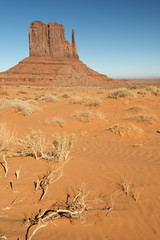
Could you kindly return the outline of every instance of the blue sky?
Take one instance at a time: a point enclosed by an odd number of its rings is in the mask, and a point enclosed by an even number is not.
[[[28,31],[31,22],[37,20],[44,22],[56,22],[64,25],[65,29],[65,33],[67,40],[71,41],[71,31],[74,27],[78,53],[80,58],[88,66],[97,71],[105,74],[113,78],[127,78],[160,77],[160,0],[84,0],[78,1],[74,0],[24,0],[0,0],[0,71],[6,70],[15,65],[24,58],[29,56],[29,44]]]

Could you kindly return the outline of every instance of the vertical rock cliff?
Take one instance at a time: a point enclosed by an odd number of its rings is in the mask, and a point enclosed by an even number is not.
[[[44,56],[64,58],[79,58],[76,47],[74,28],[72,31],[72,43],[66,40],[64,30],[64,26],[57,23],[43,23],[39,21],[36,21],[31,23],[29,31],[29,38],[30,56]]]

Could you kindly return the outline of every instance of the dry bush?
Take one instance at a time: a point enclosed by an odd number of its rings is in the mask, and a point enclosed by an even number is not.
[[[36,109],[38,109],[34,106],[38,103],[37,102],[33,100],[29,100],[25,101],[19,99],[15,99],[13,100],[7,100],[1,103],[0,105],[0,109],[14,108],[15,112],[22,112],[23,115],[28,115],[32,114],[35,110]]]
[[[149,86],[145,88],[148,92],[155,94],[156,94],[158,89],[157,88],[156,86]]]
[[[64,93],[60,96],[63,98],[70,98],[70,95],[68,93]]]
[[[64,123],[65,123],[64,119],[60,117],[55,117],[50,120],[47,120],[46,119],[45,124],[50,125],[57,125],[61,127],[64,127]]]
[[[66,160],[68,157],[70,151],[75,141],[75,136],[73,135],[70,136],[66,135],[61,135],[57,134],[53,135],[52,136],[51,138],[47,138],[41,131],[32,131],[32,133],[21,139],[19,139],[18,144],[19,142],[19,147],[18,154],[24,156],[32,156],[36,159],[43,159],[57,161]]]
[[[45,95],[40,97],[36,100],[43,102],[58,102],[58,97],[57,96],[49,95]]]
[[[137,202],[140,194],[137,190],[136,188],[136,184],[133,184],[132,182],[125,179],[122,179],[124,180],[119,183],[118,184],[121,189],[126,195],[130,196],[133,200]]]
[[[121,98],[126,98],[124,97],[132,98],[136,97],[136,93],[134,91],[126,89],[127,88],[118,88],[120,89],[116,89],[111,91],[110,90],[107,96],[109,98],[118,98],[116,99]]]
[[[54,92],[52,92],[51,95],[53,96],[57,96],[58,98],[58,93]]]
[[[92,100],[91,98],[87,104],[87,106],[92,107],[96,107],[100,106],[100,105],[102,101],[98,98],[92,98]]]
[[[160,92],[158,92],[154,95],[159,96],[160,96]]]
[[[157,88],[157,92],[155,94],[156,96],[160,96],[160,88]]]
[[[104,116],[103,112],[99,111],[95,111],[97,112],[94,112],[94,116],[100,119],[105,119],[105,114]]]
[[[151,94],[144,88],[140,89],[136,89],[136,93],[140,95],[144,96],[148,94]]]
[[[55,182],[60,179],[63,175],[63,168],[67,161],[62,161],[64,162],[60,162],[57,166],[57,163],[51,166],[53,167],[47,171],[43,176],[39,177],[38,177],[37,181],[34,181],[35,191],[38,190],[40,190],[42,192],[39,199],[38,203],[40,203],[44,197],[47,193],[49,185]]]
[[[90,110],[79,110],[81,111],[77,111],[71,116],[74,118],[79,120],[83,122],[88,122],[92,120],[92,119],[96,117],[100,119],[104,119],[105,117],[103,113],[98,111],[94,112]]]
[[[8,92],[4,91],[0,91],[0,95],[4,96],[8,96],[9,95]]]
[[[138,127],[134,125],[129,123],[130,124],[125,124],[121,126],[122,125],[117,124],[113,126],[106,129],[107,130],[108,130],[122,137],[126,135],[130,137],[134,136],[134,134],[139,135],[143,133],[143,129]]]
[[[85,100],[86,99],[82,96],[75,96],[71,98],[69,102],[73,104],[82,104]]]
[[[104,94],[105,92],[105,90],[103,89],[99,89],[97,93],[98,94]]]
[[[118,184],[123,192],[127,195],[129,195],[129,194],[134,187],[134,184],[131,182],[125,179],[124,178],[122,182]]]
[[[88,122],[92,119],[93,115],[93,113],[91,111],[87,110],[81,111],[83,110],[79,111],[76,111],[72,116],[73,118],[78,119],[83,122]]]
[[[134,112],[138,112],[144,109],[148,109],[147,108],[146,106],[136,105],[138,106],[133,106],[125,110],[133,111]]]
[[[157,115],[153,114],[136,114],[138,115],[130,116],[126,117],[126,119],[131,120],[135,120],[137,122],[142,122],[151,123],[157,121],[159,121],[160,120]]]
[[[28,94],[28,92],[21,90],[17,92],[20,94]]]
[[[8,128],[6,123],[0,123],[0,152],[5,150],[5,151],[7,150],[9,145],[14,143],[15,141],[15,136],[13,132],[12,131],[12,134]]]

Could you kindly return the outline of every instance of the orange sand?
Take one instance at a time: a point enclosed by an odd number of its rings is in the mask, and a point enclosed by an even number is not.
[[[106,211],[92,211],[86,220],[81,223],[76,221],[72,223],[67,219],[60,219],[54,221],[38,231],[32,239],[43,240],[65,239],[76,240],[105,240],[156,240],[160,239],[160,157],[159,153],[160,145],[160,134],[156,132],[160,129],[159,121],[151,124],[144,122],[135,123],[135,120],[126,120],[125,117],[136,114],[127,109],[133,106],[139,105],[148,107],[139,111],[139,113],[143,113],[155,114],[160,117],[159,96],[138,96],[132,99],[112,99],[106,98],[107,90],[105,89],[103,93],[98,94],[99,89],[95,88],[79,88],[41,89],[30,87],[3,87],[0,92],[6,92],[9,96],[0,95],[0,99],[13,98],[33,98],[37,95],[52,93],[62,94],[67,92],[71,97],[81,95],[101,98],[102,102],[100,106],[96,108],[89,108],[85,103],[79,104],[73,104],[69,102],[70,98],[59,97],[59,101],[54,103],[42,102],[38,103],[38,107],[42,110],[36,110],[33,114],[24,116],[19,112],[14,112],[14,110],[5,110],[0,112],[0,123],[5,122],[11,131],[12,129],[18,137],[30,133],[32,129],[37,130],[41,130],[48,135],[58,132],[64,133],[75,133],[77,140],[72,149],[70,155],[71,159],[65,166],[62,178],[50,185],[46,195],[40,204],[37,203],[41,193],[39,191],[35,192],[33,183],[37,178],[43,174],[50,164],[44,160],[36,160],[32,157],[14,157],[6,158],[9,168],[8,173],[5,179],[2,166],[0,166],[0,234],[6,234],[7,239],[25,239],[26,227],[22,222],[23,218],[34,216],[41,207],[43,211],[57,201],[65,200],[67,193],[81,186],[84,181],[86,184],[86,190],[93,195],[98,197],[105,196],[108,201],[113,200],[113,210],[106,216]],[[117,124],[124,125],[131,123],[144,130],[143,134],[137,135],[133,132],[131,137],[126,135],[121,137],[106,129]],[[103,120],[96,117],[87,122],[82,122],[70,116],[77,110],[86,110],[101,111],[105,117]],[[133,191],[139,196],[136,202],[130,194],[126,195],[119,186],[124,180],[133,184]],[[44,124],[46,119],[49,120],[55,116],[62,117],[65,122],[64,127]],[[14,173],[21,166],[20,179],[16,180]],[[9,189],[9,182],[13,179],[14,187],[14,192]],[[9,210],[4,210],[4,207],[8,206],[16,199],[15,203]],[[142,147],[133,147],[133,144],[142,144]],[[29,231],[33,232],[34,227]],[[23,91],[28,93],[21,93]]]

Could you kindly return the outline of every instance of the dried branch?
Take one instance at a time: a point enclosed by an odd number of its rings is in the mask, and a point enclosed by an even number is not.
[[[26,234],[26,240],[31,240],[31,239],[36,232],[41,228],[46,226],[49,222],[51,222],[56,219],[61,218],[67,218],[71,220],[77,219],[81,221],[81,220],[85,220],[89,210],[104,210],[111,211],[113,208],[113,206],[109,208],[110,207],[106,207],[106,203],[102,200],[100,200],[96,199],[95,201],[90,199],[89,198],[88,194],[85,193],[85,189],[83,185],[83,188],[79,189],[78,188],[78,193],[74,194],[71,198],[71,194],[67,194],[66,201],[62,203],[58,202],[57,202],[50,207],[51,208],[47,210],[44,210],[41,214],[41,208],[36,216],[32,218],[24,219],[25,223],[29,224]],[[30,228],[35,225],[37,225],[37,226],[28,239]],[[91,207],[91,206],[96,204],[103,205],[105,206],[98,208]]]
[[[3,210],[7,210],[11,209],[12,206],[16,203],[16,199],[14,199],[9,206],[0,208]]]
[[[4,234],[0,235],[0,240],[3,239],[7,239],[5,232]]]
[[[42,191],[42,193],[39,199],[38,203],[40,203],[42,199],[43,199],[46,194],[48,190],[49,184],[51,184],[55,182],[61,178],[63,174],[62,167],[64,166],[60,166],[60,167],[54,169],[54,167],[52,167],[52,169],[46,172],[46,174],[41,178],[39,177],[37,181],[34,181],[34,186],[36,191],[38,189]]]
[[[17,170],[16,169],[15,175],[17,180],[19,180],[19,178],[21,167]]]
[[[8,167],[7,162],[4,155],[3,154],[3,159],[4,163],[2,162],[0,162],[0,163],[3,168],[5,173],[4,177],[6,178],[8,171]]]

